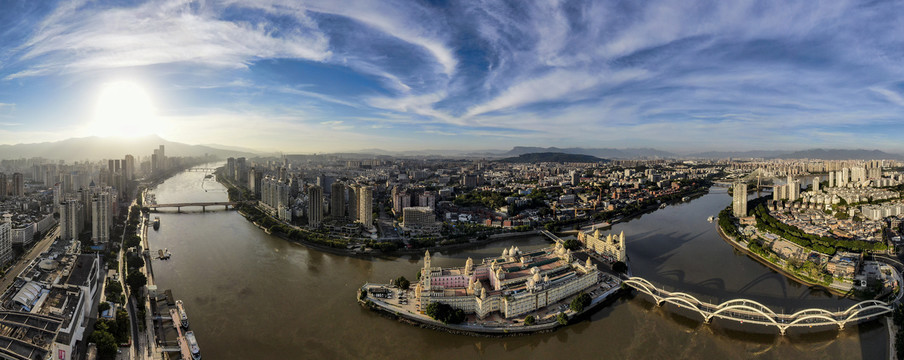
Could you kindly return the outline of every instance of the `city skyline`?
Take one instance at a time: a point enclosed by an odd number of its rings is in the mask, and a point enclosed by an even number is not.
[[[835,148],[876,148],[892,152],[904,151],[892,136],[904,130],[900,117],[904,101],[904,67],[900,65],[904,28],[894,15],[904,11],[898,3],[861,4],[853,2],[700,5],[651,2],[641,5],[601,3],[513,4],[474,2],[437,5],[410,2],[308,3],[265,1],[217,4],[174,1],[116,5],[94,2],[53,3],[13,1],[3,3],[0,24],[0,144],[33,143],[88,136],[157,135],[177,143],[238,145],[263,151],[330,152],[379,148],[389,150],[440,149],[503,149],[521,145],[598,148],[650,147],[670,151]]]

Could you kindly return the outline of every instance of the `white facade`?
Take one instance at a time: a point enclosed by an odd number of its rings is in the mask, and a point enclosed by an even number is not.
[[[11,215],[5,213],[0,221],[0,266],[5,266],[8,262],[12,260],[13,254],[12,252]]]

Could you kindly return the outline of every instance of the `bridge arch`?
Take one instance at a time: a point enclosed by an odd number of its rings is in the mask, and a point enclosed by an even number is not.
[[[629,285],[642,292],[657,298],[659,297],[657,294],[658,292],[656,287],[651,284],[643,282],[639,282],[631,278],[627,279],[629,280],[624,280],[624,283]]]
[[[659,290],[657,287],[645,279],[640,277],[630,277],[627,281],[632,281],[641,284],[645,285],[648,288],[652,288],[658,290]]]
[[[866,307],[875,306],[884,306],[889,307],[886,303],[876,300],[866,300],[853,305],[844,311],[842,314],[847,315],[853,312],[858,312],[858,309],[862,309]]]
[[[705,303],[701,301],[695,297],[689,294],[681,292],[672,292],[674,293],[669,293],[670,297],[678,297],[683,298],[690,301],[694,303],[699,307],[699,306],[704,304]]]
[[[758,302],[752,300],[746,299],[740,298],[742,299],[734,299],[726,301],[716,306],[717,309],[742,305],[743,306],[747,306],[753,309],[757,309],[758,312],[768,313],[770,318],[777,318],[778,316],[776,313],[764,305]]]
[[[710,319],[726,311],[737,310],[746,310],[757,313],[761,315],[767,319],[773,324],[778,326],[779,324],[774,316],[771,316],[757,308],[746,305],[736,304],[738,305],[731,305],[726,307],[720,308],[708,316]],[[736,320],[738,319],[732,318],[729,320]]]
[[[706,320],[707,316],[706,312],[700,309],[699,307],[688,300],[682,297],[668,297],[660,299],[659,303],[668,303],[673,304],[681,308],[692,310],[698,313]]]
[[[657,305],[668,303],[689,310],[695,311],[704,317],[704,322],[709,323],[712,318],[717,317],[728,320],[744,322],[748,321],[755,324],[777,327],[783,336],[787,329],[793,327],[837,325],[842,330],[847,323],[866,320],[892,311],[895,301],[887,302],[872,300],[863,301],[855,304],[844,310],[832,311],[820,308],[810,308],[801,310],[789,315],[778,315],[770,308],[756,301],[742,298],[728,300],[717,305],[703,301],[690,294],[679,292],[671,292],[658,288],[647,280],[639,277],[632,277],[624,280],[624,284],[653,297]]]
[[[872,315],[878,315],[883,314],[886,312],[890,312],[893,310],[889,306],[885,305],[870,305],[865,307],[858,309],[846,317],[845,316],[844,322],[848,322],[854,320],[858,320],[862,319],[858,317],[862,312],[875,309],[879,309],[883,311]]]
[[[836,315],[836,313],[824,309],[818,308],[809,308],[797,312],[789,316],[791,318],[797,318],[803,315],[816,315],[818,314],[827,316],[832,317]]]
[[[817,325],[817,326],[830,324],[839,325],[843,327],[844,323],[832,317],[821,314],[809,314],[795,319],[786,325],[789,327],[807,320],[814,319],[820,319],[825,320],[829,323],[816,323],[810,325]]]

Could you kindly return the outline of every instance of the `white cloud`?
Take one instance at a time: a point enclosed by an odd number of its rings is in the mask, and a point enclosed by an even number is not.
[[[271,58],[287,58],[326,61],[331,55],[325,35],[314,26],[300,26],[294,30],[274,35],[274,29],[266,25],[219,20],[214,11],[180,1],[170,1],[165,3],[153,2],[131,8],[95,9],[86,6],[73,8],[64,6],[62,10],[49,16],[39,30],[18,49],[22,54],[18,59],[34,64],[26,69],[8,76],[9,79],[53,73],[171,63],[196,63],[220,67],[243,68],[256,59]]]
[[[585,71],[578,71],[558,70],[533,78],[526,80],[508,88],[499,96],[486,103],[471,108],[464,117],[469,117],[494,111],[508,109],[543,101],[560,100],[571,101],[586,98],[580,92],[600,86],[613,87],[629,81],[641,79],[649,75],[648,71],[641,69],[628,69],[614,72],[592,73]]]

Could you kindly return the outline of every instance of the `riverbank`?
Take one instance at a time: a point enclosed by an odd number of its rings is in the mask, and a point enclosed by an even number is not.
[[[569,325],[578,323],[591,314],[601,306],[615,300],[625,292],[620,286],[615,286],[591,300],[590,305],[580,312],[572,314],[564,325],[554,320],[542,324],[530,325],[516,324],[491,326],[486,324],[446,324],[433,319],[426,315],[398,308],[380,299],[372,297],[369,291],[365,299],[360,296],[362,290],[370,286],[383,286],[374,284],[365,284],[356,293],[359,304],[365,308],[403,323],[452,334],[479,337],[497,337],[522,336],[552,332]]]
[[[800,278],[775,264],[750,251],[742,244],[731,238],[725,234],[717,222],[715,222],[718,234],[723,240],[738,250],[760,263],[779,273],[791,280],[810,287],[824,289],[834,295],[842,297],[849,297],[849,293],[840,291],[840,290],[820,284],[811,282]]]

